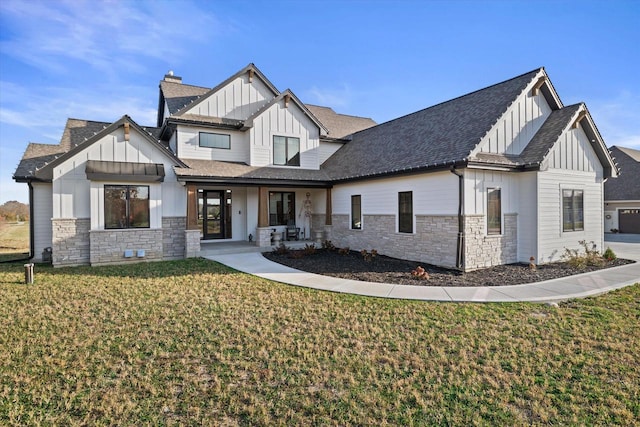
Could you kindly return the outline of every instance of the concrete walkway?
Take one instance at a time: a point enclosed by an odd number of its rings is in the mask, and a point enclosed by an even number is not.
[[[452,287],[410,286],[349,280],[309,273],[287,267],[268,260],[259,253],[238,253],[210,256],[205,257],[240,271],[274,281],[292,285],[322,290],[377,297],[435,301],[462,302],[553,302],[596,295],[640,282],[640,261],[632,264],[574,276],[528,284],[488,287]],[[621,258],[640,260],[640,244],[630,243],[607,242],[606,246],[610,246]]]

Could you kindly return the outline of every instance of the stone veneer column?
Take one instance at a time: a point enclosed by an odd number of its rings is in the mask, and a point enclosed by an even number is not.
[[[200,241],[201,243],[200,234],[200,230],[185,230],[184,233],[185,244],[184,251],[184,258],[193,258],[198,256],[200,251]]]
[[[271,237],[272,227],[256,227],[256,245],[260,247],[264,247],[271,246]]]
[[[185,244],[185,231],[187,223],[187,217],[163,217],[162,221],[163,241],[163,259],[167,260],[180,259],[184,258],[186,253]]]
[[[90,240],[89,236],[90,224],[90,218],[69,218],[65,219],[52,219],[52,264],[57,267],[62,266],[85,265],[89,264],[90,258]]]

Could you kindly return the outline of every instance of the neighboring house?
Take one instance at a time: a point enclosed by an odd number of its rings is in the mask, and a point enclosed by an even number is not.
[[[618,178],[606,180],[604,187],[604,195],[605,233],[615,229],[622,233],[635,233],[640,234],[640,151],[629,148],[613,146],[610,151],[620,170]]]
[[[303,104],[290,90],[280,92],[252,63],[212,89],[187,85],[171,73],[161,80],[157,127],[140,127],[128,115],[111,124],[69,119],[59,146],[30,144],[13,178],[29,184],[33,214],[32,250],[36,260],[51,246],[54,266],[168,259],[197,256],[202,241],[254,241],[259,246],[271,246],[271,233],[295,226],[305,238],[318,231],[338,246],[354,249],[375,249],[382,254],[467,270],[505,263],[528,262],[533,255],[539,263],[558,261],[566,248],[576,248],[580,239],[603,244],[603,181],[618,172],[584,103],[564,107],[543,68],[377,126],[371,119],[337,114],[329,108]]]

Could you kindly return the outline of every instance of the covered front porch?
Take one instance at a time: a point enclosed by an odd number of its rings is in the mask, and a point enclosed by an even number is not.
[[[204,254],[252,251],[265,251],[282,242],[291,247],[301,247],[313,241],[318,247],[324,239],[330,239],[332,211],[331,204],[331,187],[321,188],[303,184],[293,185],[241,185],[231,182],[224,183],[186,182],[187,199],[186,257],[191,257]]]

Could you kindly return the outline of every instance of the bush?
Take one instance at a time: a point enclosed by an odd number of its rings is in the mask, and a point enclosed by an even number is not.
[[[617,256],[611,248],[607,247],[607,248],[604,253],[603,256],[607,261],[612,261],[617,259]]]
[[[314,244],[305,244],[305,247],[302,251],[304,255],[312,255],[316,253],[316,248]]]
[[[569,265],[575,268],[582,269],[586,268],[588,266],[603,266],[605,262],[605,258],[600,253],[597,249],[596,244],[592,241],[588,243],[584,240],[578,242],[583,247],[584,253],[577,249],[571,249],[565,248],[565,253],[563,257]]]
[[[377,250],[373,249],[369,252],[367,250],[363,250],[362,249],[361,254],[366,262],[370,262],[378,255]]]
[[[322,248],[327,250],[332,251],[336,249],[335,245],[329,240],[324,240],[322,243]]]
[[[272,252],[278,255],[285,255],[289,254],[290,250],[285,244],[281,242],[276,248],[274,248]]]

